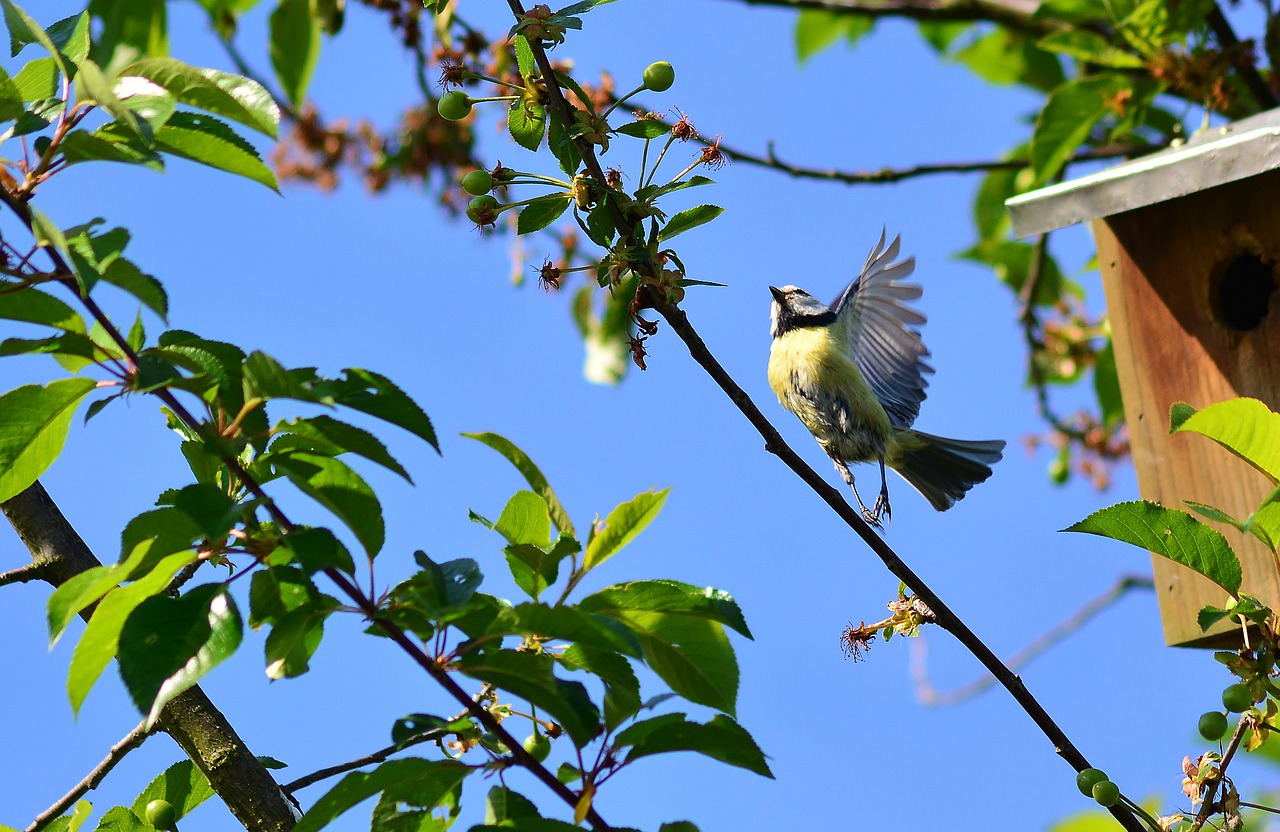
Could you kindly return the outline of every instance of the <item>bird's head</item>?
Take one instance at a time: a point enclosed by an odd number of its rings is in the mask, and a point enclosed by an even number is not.
[[[803,290],[795,286],[774,287],[769,286],[773,301],[771,308],[771,332],[774,339],[794,329],[812,326],[827,326],[835,321],[836,316],[826,305]]]

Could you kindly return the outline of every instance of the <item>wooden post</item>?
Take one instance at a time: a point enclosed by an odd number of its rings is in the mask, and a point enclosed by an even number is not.
[[[1272,486],[1265,477],[1203,436],[1169,434],[1169,406],[1180,399],[1198,408],[1235,397],[1254,397],[1280,410],[1280,298],[1273,297],[1280,269],[1280,169],[1093,221],[1127,423],[1142,498],[1182,509],[1184,499],[1207,503],[1243,519],[1253,512]],[[1187,646],[1239,646],[1240,628],[1226,625],[1201,633],[1196,612],[1205,605],[1221,606],[1226,599],[1222,590],[1189,569],[1160,557],[1152,558],[1167,644]],[[1240,557],[1244,578],[1243,591],[1280,610],[1280,581],[1270,551],[1253,537],[1227,527],[1223,532]]]

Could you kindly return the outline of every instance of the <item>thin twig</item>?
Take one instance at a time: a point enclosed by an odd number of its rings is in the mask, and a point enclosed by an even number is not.
[[[994,22],[1010,30],[1033,36],[1042,36],[1068,27],[1056,20],[1035,18],[1034,14],[1041,4],[1035,0],[738,0],[747,5],[776,6],[804,10],[815,10],[875,19],[885,17],[903,18],[920,21],[951,22]]]
[[[24,566],[0,573],[0,586],[16,583],[23,583],[35,580],[44,580],[48,567],[47,562],[36,561]]]
[[[1056,644],[1079,630],[1094,617],[1134,589],[1154,590],[1154,583],[1150,577],[1126,576],[1105,592],[1085,603],[1079,610],[1005,661],[1006,666],[1012,671],[1018,671]],[[932,686],[928,678],[926,642],[923,636],[911,641],[911,677],[916,686],[917,696],[922,703],[933,706],[949,706],[967,700],[984,692],[996,683],[995,677],[987,674],[965,685],[946,692],[940,692]]]
[[[1197,832],[1205,823],[1214,811],[1214,803],[1218,789],[1226,780],[1226,770],[1240,744],[1250,724],[1250,720],[1242,717],[1238,723],[1229,744],[1223,754],[1218,767],[1218,777],[1209,781],[1203,798],[1203,802],[1194,822],[1191,832]]]
[[[283,791],[291,795],[297,791],[326,779],[377,763],[383,762],[395,753],[425,742],[441,739],[451,733],[441,728],[434,728],[416,735],[401,743],[391,745],[359,758],[318,770],[282,786]],[[463,711],[449,720],[451,722],[466,716],[468,712]]]
[[[112,746],[106,757],[78,784],[48,809],[38,815],[24,832],[38,832],[67,811],[87,792],[96,788],[102,780],[129,752],[140,746],[155,729],[146,729],[145,722],[140,724],[121,740]]]

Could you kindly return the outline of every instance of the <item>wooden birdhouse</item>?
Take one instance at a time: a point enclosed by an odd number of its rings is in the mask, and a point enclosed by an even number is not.
[[[1219,507],[1235,517],[1249,517],[1270,490],[1270,483],[1248,465],[1201,436],[1169,435],[1169,406],[1180,400],[1199,408],[1235,397],[1253,397],[1280,411],[1280,301],[1272,299],[1280,272],[1280,109],[1203,132],[1187,142],[1095,174],[1015,197],[1007,202],[1015,235],[1023,238],[1089,220],[1096,241],[1132,453],[1142,498],[1175,508],[1188,499]],[[1240,630],[1227,625],[1202,633],[1196,614],[1206,604],[1223,605],[1224,591],[1190,569],[1160,557],[1152,557],[1166,643],[1183,646],[1239,646]],[[1280,579],[1271,553],[1258,539],[1229,530],[1223,531],[1240,556],[1245,582],[1241,590],[1280,610]]]

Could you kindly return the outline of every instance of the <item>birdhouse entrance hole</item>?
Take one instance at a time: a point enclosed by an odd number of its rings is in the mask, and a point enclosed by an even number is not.
[[[1271,294],[1276,290],[1275,271],[1276,261],[1269,260],[1252,251],[1244,251],[1228,262],[1222,271],[1215,292],[1215,310],[1220,321],[1233,330],[1244,332],[1256,329],[1267,316]]]

